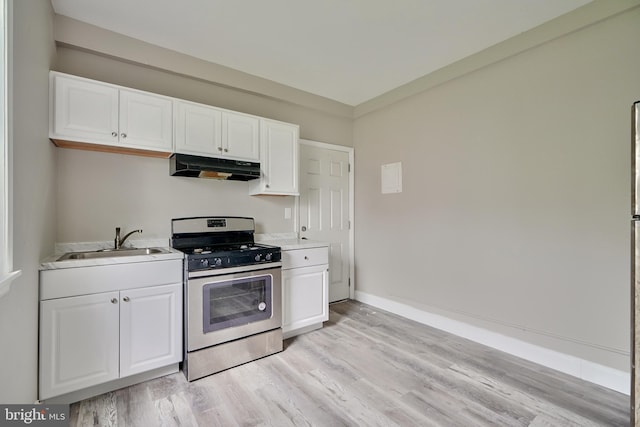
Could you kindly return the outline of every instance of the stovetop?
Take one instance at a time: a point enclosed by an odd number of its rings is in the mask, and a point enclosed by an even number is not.
[[[208,246],[204,245],[200,247],[188,248],[179,249],[187,255],[204,255],[218,252],[241,251],[246,251],[257,250],[266,246],[258,244],[252,243],[247,244],[226,245],[219,247],[212,246]]]
[[[185,259],[187,271],[194,271],[234,267],[247,265],[277,262],[281,261],[281,252],[280,247],[254,243],[254,218],[240,217],[194,217],[192,218],[181,218],[172,220],[172,232],[171,247],[185,253]]]
[[[194,271],[210,269],[225,268],[256,264],[261,264],[281,261],[281,250],[279,247],[259,244],[253,244],[239,247],[213,248],[203,248],[181,249],[186,254],[187,271]]]

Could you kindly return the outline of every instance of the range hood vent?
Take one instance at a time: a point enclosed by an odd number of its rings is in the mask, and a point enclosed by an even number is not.
[[[173,176],[180,176],[200,178],[208,178],[230,180],[246,181],[259,178],[260,176],[260,164],[253,162],[225,159],[204,157],[174,153],[170,158],[170,174]]]

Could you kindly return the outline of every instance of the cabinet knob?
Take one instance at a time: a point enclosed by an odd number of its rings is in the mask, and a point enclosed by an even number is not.
[[[218,147],[218,150],[221,151],[222,151],[222,147]]]
[[[270,186],[271,185],[267,184],[266,183],[265,188],[270,188]]]
[[[307,260],[309,259],[308,256],[304,256],[304,259]]]
[[[128,302],[130,301],[129,297],[125,296],[123,299],[123,301]]]
[[[228,149],[226,148],[225,147],[224,152],[228,152]]]
[[[111,303],[116,304],[117,304],[118,300],[116,298],[112,298],[111,301]]]
[[[117,137],[117,132],[112,132],[112,137]]]
[[[121,133],[121,137],[124,138],[128,137],[127,136],[126,133]]]

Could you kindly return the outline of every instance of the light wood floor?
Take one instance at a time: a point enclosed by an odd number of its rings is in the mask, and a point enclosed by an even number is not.
[[[619,426],[629,425],[629,397],[577,379],[354,301],[331,305],[330,321],[322,329],[285,341],[285,351],[190,383],[179,373],[79,402],[71,406],[71,426],[113,425],[128,426],[413,426]]]

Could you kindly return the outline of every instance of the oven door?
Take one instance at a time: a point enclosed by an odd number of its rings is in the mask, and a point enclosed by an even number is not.
[[[281,327],[282,321],[281,294],[281,270],[279,262],[277,267],[270,265],[251,266],[221,270],[209,270],[189,274],[187,286],[187,352],[219,344]],[[215,271],[219,275],[211,275]]]

